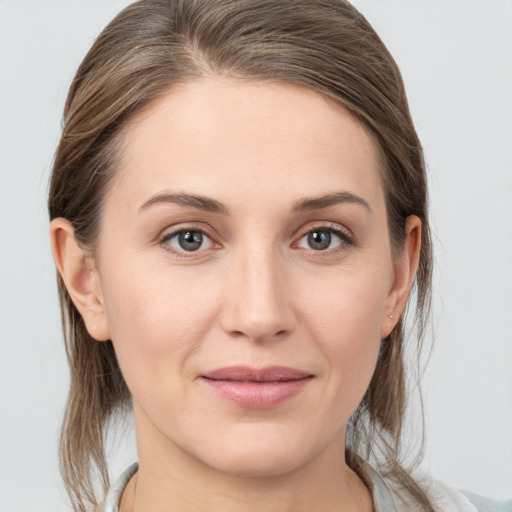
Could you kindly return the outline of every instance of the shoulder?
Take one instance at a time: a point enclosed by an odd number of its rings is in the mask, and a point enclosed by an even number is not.
[[[512,501],[500,501],[481,496],[470,492],[461,490],[429,476],[424,476],[418,479],[420,484],[430,498],[435,509],[441,512],[512,512]]]
[[[506,501],[501,501],[488,498],[466,491],[455,488],[428,475],[419,475],[415,474],[414,478],[430,500],[436,512],[512,512],[512,500]],[[419,512],[425,509],[406,491],[389,478],[380,476],[375,470],[371,470],[372,490],[377,512]]]
[[[512,512],[512,500],[502,501],[496,500],[467,491],[458,489],[447,484],[431,478],[431,482],[430,486],[438,496],[443,496],[445,502],[449,502],[459,507],[453,510],[480,512]],[[439,510],[443,511],[443,507]]]
[[[476,508],[477,512],[512,512],[512,500],[500,501],[488,498],[472,493],[468,491],[461,491],[467,498]]]

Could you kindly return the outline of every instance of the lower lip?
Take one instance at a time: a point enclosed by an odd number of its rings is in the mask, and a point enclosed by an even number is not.
[[[244,381],[214,380],[205,378],[201,379],[215,392],[222,397],[236,403],[238,405],[247,408],[260,409],[267,408],[279,405],[298,394],[303,390],[312,379],[312,376],[300,379],[287,381],[258,382]]]

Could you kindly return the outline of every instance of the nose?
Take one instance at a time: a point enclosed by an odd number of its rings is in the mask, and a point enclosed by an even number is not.
[[[249,339],[258,342],[269,342],[284,338],[292,332],[297,322],[295,314],[291,301],[291,289],[285,265],[271,250],[248,251],[235,258],[229,271],[229,276],[225,283],[227,288],[221,317],[223,330],[232,336]]]

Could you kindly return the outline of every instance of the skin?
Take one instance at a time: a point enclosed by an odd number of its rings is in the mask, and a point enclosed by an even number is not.
[[[56,264],[92,336],[100,342],[112,338],[125,380],[132,393],[140,468],[124,494],[120,510],[183,511],[373,511],[369,492],[344,461],[345,425],[364,395],[376,364],[381,339],[388,337],[405,306],[417,265],[421,224],[415,216],[407,220],[405,245],[398,255],[392,253],[387,226],[384,191],[379,172],[379,154],[373,138],[352,117],[314,92],[286,85],[238,82],[208,77],[169,92],[127,126],[121,167],[106,197],[98,245],[93,259],[77,246],[68,220],[54,219],[50,232]],[[303,370],[314,376],[301,393],[277,406],[264,409],[244,408],[215,394],[199,377],[205,372],[236,364],[257,368],[279,365]],[[215,200],[226,211],[216,212],[161,199],[168,194],[189,194]],[[198,251],[184,251],[176,234],[180,229],[204,232],[203,244]],[[341,200],[322,208],[296,209],[305,200],[342,193]],[[327,249],[312,248],[307,234],[318,230],[332,239]]]

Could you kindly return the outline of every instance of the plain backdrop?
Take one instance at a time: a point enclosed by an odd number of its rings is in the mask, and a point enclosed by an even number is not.
[[[355,4],[366,15],[398,61],[404,77],[415,122],[425,148],[430,178],[437,265],[434,295],[434,327],[436,346],[423,382],[427,428],[425,468],[451,484],[496,497],[512,497],[512,29],[512,0],[358,0]],[[0,512],[45,512],[66,510],[67,502],[57,470],[57,433],[65,398],[68,379],[59,320],[54,271],[47,238],[48,224],[45,203],[49,171],[58,138],[65,94],[79,62],[99,31],[128,1],[114,0],[0,0],[0,467]],[[112,456],[113,473],[117,473],[137,457],[129,434]]]

